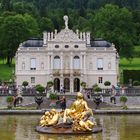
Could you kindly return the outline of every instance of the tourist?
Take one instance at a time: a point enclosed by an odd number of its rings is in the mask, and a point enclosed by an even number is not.
[[[115,98],[116,94],[116,90],[114,85],[112,85],[112,92],[110,98],[110,102],[112,103],[113,101],[115,105],[116,103],[116,96]]]
[[[65,88],[63,86],[63,94],[65,94]]]
[[[61,105],[61,109],[64,110],[66,109],[66,100],[65,96],[63,96],[60,103]]]
[[[17,104],[17,96],[15,94],[13,97],[13,102],[15,108]]]
[[[96,96],[94,100],[93,100],[96,105],[95,109],[96,108],[97,109],[102,101],[101,100],[100,96]]]
[[[87,98],[90,99],[90,92],[88,90],[87,94]]]
[[[125,93],[125,88],[122,84],[121,91],[121,95],[124,95]]]
[[[103,95],[100,95],[100,98],[101,102],[104,102]]]

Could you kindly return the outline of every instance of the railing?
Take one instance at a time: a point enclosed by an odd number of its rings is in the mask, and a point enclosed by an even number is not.
[[[0,89],[0,96],[5,96],[12,95],[13,96],[17,94],[17,89],[1,88]],[[37,93],[35,89],[33,88],[25,88],[27,89],[22,89],[21,95],[24,96],[33,96],[37,95]],[[45,92],[39,95],[46,96],[46,92]]]
[[[69,75],[72,74],[75,76],[80,76],[81,74],[81,70],[79,69],[73,69],[75,70],[69,69],[62,69],[64,70],[58,69],[54,69],[53,71],[53,75],[56,76],[60,76],[60,74],[71,76]]]
[[[111,95],[112,91],[112,89],[110,88],[106,89],[102,89],[102,91],[97,93],[92,92],[92,88],[87,89],[89,88],[87,88],[85,92],[85,93],[89,92],[90,93],[94,96],[98,95],[109,96]],[[17,91],[17,89],[15,88],[0,88],[0,96],[16,95]],[[125,88],[124,91],[124,95],[129,96],[140,96],[140,88]],[[21,94],[23,96],[35,96],[37,92],[36,92],[35,88],[28,88],[24,89],[23,87]],[[122,90],[120,89],[116,89],[116,96],[118,96],[122,95]],[[43,95],[41,96],[46,96],[46,92],[45,92],[41,94]]]
[[[140,96],[140,88],[125,88],[124,91],[124,95],[129,96]],[[112,92],[112,89],[110,88],[108,89],[102,89],[102,91],[97,93],[96,91],[95,93],[91,92],[91,93],[93,96],[100,95],[106,96],[110,96]],[[122,95],[122,89],[116,89],[116,96],[118,96]]]

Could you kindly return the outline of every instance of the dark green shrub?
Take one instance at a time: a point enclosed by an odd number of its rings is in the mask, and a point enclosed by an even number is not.
[[[50,98],[51,100],[55,100],[58,99],[58,95],[54,93],[50,93],[49,99]]]
[[[93,91],[96,92],[101,92],[103,90],[97,85],[99,84],[95,84],[91,87],[93,87]]]
[[[140,84],[140,82],[138,81],[133,81],[133,86],[139,86]]]
[[[81,85],[83,88],[86,88],[86,82],[83,82],[82,80]]]
[[[103,90],[99,87],[97,85],[94,89],[95,92],[101,92]]]
[[[125,96],[121,96],[120,98],[120,102],[122,102],[126,103],[127,101],[127,97]]]
[[[99,85],[95,84],[91,87],[94,89],[95,87],[99,87],[97,86]]]
[[[53,81],[48,81],[47,84],[48,87],[52,87],[54,85]]]
[[[28,87],[28,82],[27,81],[23,81],[22,86],[26,87],[27,85]]]
[[[129,84],[129,79],[132,79],[132,81],[140,81],[140,70],[123,70],[123,79],[125,84]]]
[[[43,86],[39,84],[38,86],[37,84],[35,88],[37,92],[38,90],[39,93],[43,93],[45,91],[45,87],[43,87]]]
[[[111,82],[109,81],[105,81],[104,84],[106,86],[110,86],[111,84]]]
[[[9,103],[12,103],[14,100],[15,99],[11,96],[7,96],[6,100],[8,104]]]

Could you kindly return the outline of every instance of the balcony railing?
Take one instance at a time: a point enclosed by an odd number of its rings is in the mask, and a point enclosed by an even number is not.
[[[81,74],[81,70],[79,69],[72,69],[74,70],[69,69],[65,69],[61,70],[62,69],[55,69],[57,70],[53,70],[52,74],[53,72],[53,76],[60,76],[61,74],[65,76],[70,76],[71,75],[76,76],[80,76]]]

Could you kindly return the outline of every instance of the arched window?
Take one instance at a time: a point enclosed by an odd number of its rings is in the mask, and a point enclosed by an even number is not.
[[[55,56],[54,59],[53,63],[54,69],[60,69],[60,57],[59,56]]]
[[[73,64],[73,68],[76,69],[80,69],[80,60],[79,56],[75,56],[74,59]]]
[[[54,81],[54,91],[55,91],[59,92],[60,90],[60,80],[57,78],[55,78]]]

